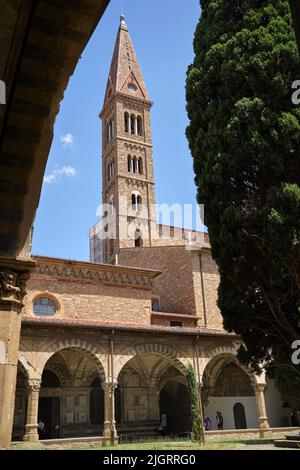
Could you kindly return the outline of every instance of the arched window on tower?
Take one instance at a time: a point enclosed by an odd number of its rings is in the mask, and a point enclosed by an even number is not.
[[[138,195],[137,198],[137,210],[140,211],[141,211],[142,207],[142,199],[140,195]]]
[[[142,204],[142,198],[139,193],[135,192],[133,192],[131,197],[132,205],[132,210],[136,211],[137,212],[141,210]]]
[[[131,155],[128,155],[128,172],[131,172],[132,170],[132,159]]]
[[[132,114],[131,117],[131,134],[135,134],[136,132],[136,119],[135,115]]]
[[[107,180],[110,181],[111,177],[111,168],[109,163],[107,166]]]
[[[140,157],[138,160],[138,172],[141,176],[143,173],[143,159]]]
[[[133,173],[137,173],[137,160],[135,156],[133,159]]]
[[[130,127],[129,122],[130,120],[128,112],[125,112],[124,117],[124,124],[125,132],[128,133],[129,133]]]
[[[132,210],[137,210],[137,198],[136,194],[132,194]]]
[[[135,247],[142,247],[143,245],[143,241],[142,234],[139,228],[135,231],[134,238]]]
[[[137,118],[137,134],[140,136],[142,136],[143,129],[142,126],[142,118],[143,117],[139,116]]]

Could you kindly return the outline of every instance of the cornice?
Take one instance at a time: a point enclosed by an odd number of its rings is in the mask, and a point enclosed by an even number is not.
[[[153,287],[153,279],[161,273],[158,271],[152,270],[148,270],[126,267],[91,263],[76,261],[42,257],[33,257],[37,263],[36,267],[32,275],[38,277],[54,277],[57,279],[67,279],[71,282],[86,281],[98,282],[118,286],[136,287],[148,289]]]

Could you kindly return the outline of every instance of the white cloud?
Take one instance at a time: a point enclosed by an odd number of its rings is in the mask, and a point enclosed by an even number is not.
[[[58,168],[53,170],[50,174],[45,176],[44,178],[44,182],[49,184],[58,182],[60,180],[65,176],[68,177],[72,177],[76,176],[77,173],[75,168],[71,166],[63,166],[65,167]]]
[[[62,135],[61,134],[60,141],[62,142],[63,146],[63,148],[75,149],[74,143],[75,139],[73,134],[69,133],[66,134]]]

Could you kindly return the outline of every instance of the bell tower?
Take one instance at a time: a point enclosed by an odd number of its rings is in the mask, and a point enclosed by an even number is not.
[[[115,223],[115,235],[104,237],[102,244],[102,258],[104,262],[115,263],[117,255],[120,249],[138,246],[151,246],[154,233],[156,229],[154,173],[153,162],[150,111],[153,103],[150,101],[137,58],[125,21],[125,17],[121,15],[121,20],[114,51],[107,84],[103,108],[100,114],[102,122],[102,169],[103,173],[102,182],[102,201],[104,205],[111,205],[111,209]],[[111,228],[105,223],[109,210],[104,213],[102,228],[105,232],[111,233]]]

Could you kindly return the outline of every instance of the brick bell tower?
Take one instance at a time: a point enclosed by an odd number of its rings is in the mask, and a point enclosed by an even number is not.
[[[102,122],[102,155],[103,161],[102,168],[103,172],[102,183],[103,187],[102,202],[106,205],[111,204],[115,222],[115,237],[111,236],[111,222],[106,222],[109,210],[104,212],[104,218],[101,224],[101,230],[107,234],[106,239],[101,243],[102,261],[108,263],[116,263],[117,255],[121,248],[144,246],[151,246],[156,226],[154,177],[150,112],[153,103],[150,101],[137,58],[125,21],[125,17],[121,15],[121,20],[114,51],[108,79],[103,108],[100,114]]]

